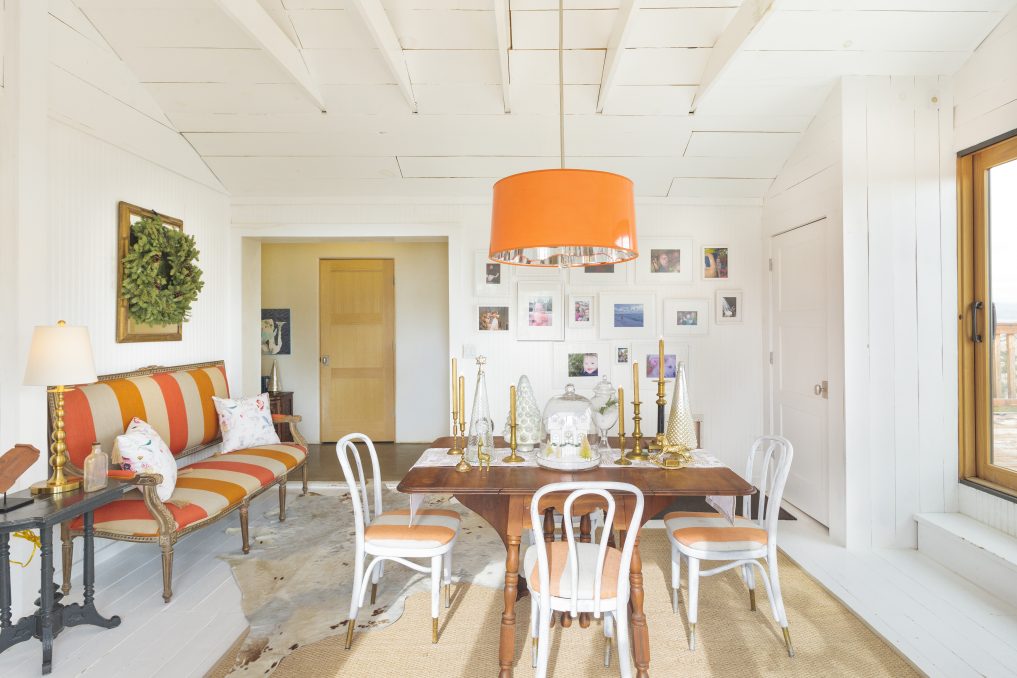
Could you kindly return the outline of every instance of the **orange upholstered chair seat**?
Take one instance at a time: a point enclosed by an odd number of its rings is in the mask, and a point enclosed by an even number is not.
[[[673,512],[664,516],[665,526],[679,543],[692,549],[725,552],[765,549],[768,539],[767,531],[758,527],[757,523],[738,517],[733,525],[718,513],[700,512]]]

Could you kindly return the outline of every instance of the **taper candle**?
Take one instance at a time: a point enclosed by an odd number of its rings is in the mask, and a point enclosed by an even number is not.
[[[516,386],[512,385],[510,387],[510,420],[511,424],[516,424]]]
[[[624,396],[624,392],[622,387],[618,387],[618,430],[619,436],[625,436]]]
[[[658,374],[658,380],[663,382],[665,378],[664,357],[664,341],[662,337],[659,339]]]
[[[637,401],[639,400],[639,363],[633,363],[633,378],[634,400]]]
[[[459,378],[459,420],[461,427],[465,421],[465,380],[464,376],[460,375]]]
[[[458,403],[457,374],[458,376],[457,365],[457,359],[453,356],[451,365],[452,385],[452,407],[453,419],[456,419],[459,411]]]

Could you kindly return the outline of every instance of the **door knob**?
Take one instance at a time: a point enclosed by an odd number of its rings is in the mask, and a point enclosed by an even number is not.
[[[320,358],[320,363],[324,366],[328,366],[329,364],[329,356],[327,355],[322,355]]]
[[[828,382],[824,380],[824,381],[814,386],[814,394],[821,397],[826,398],[828,397]]]

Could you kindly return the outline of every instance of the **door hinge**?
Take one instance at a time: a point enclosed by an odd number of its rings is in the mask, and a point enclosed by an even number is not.
[[[774,364],[774,354],[771,350],[771,352],[769,352],[769,364],[772,365]]]
[[[773,260],[771,257],[768,261],[768,269],[769,271],[773,271]]]

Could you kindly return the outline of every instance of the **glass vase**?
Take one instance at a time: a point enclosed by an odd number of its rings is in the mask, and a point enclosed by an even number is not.
[[[478,448],[482,443],[485,454],[492,454],[494,447],[494,423],[491,417],[484,368],[487,360],[481,355],[477,360],[478,370],[469,426],[465,455],[466,460],[473,465],[479,463]]]
[[[593,416],[593,422],[599,434],[598,451],[605,453],[609,451],[608,431],[618,423],[618,404],[616,392],[608,378],[604,376],[594,389],[594,394],[591,400],[591,404]]]

